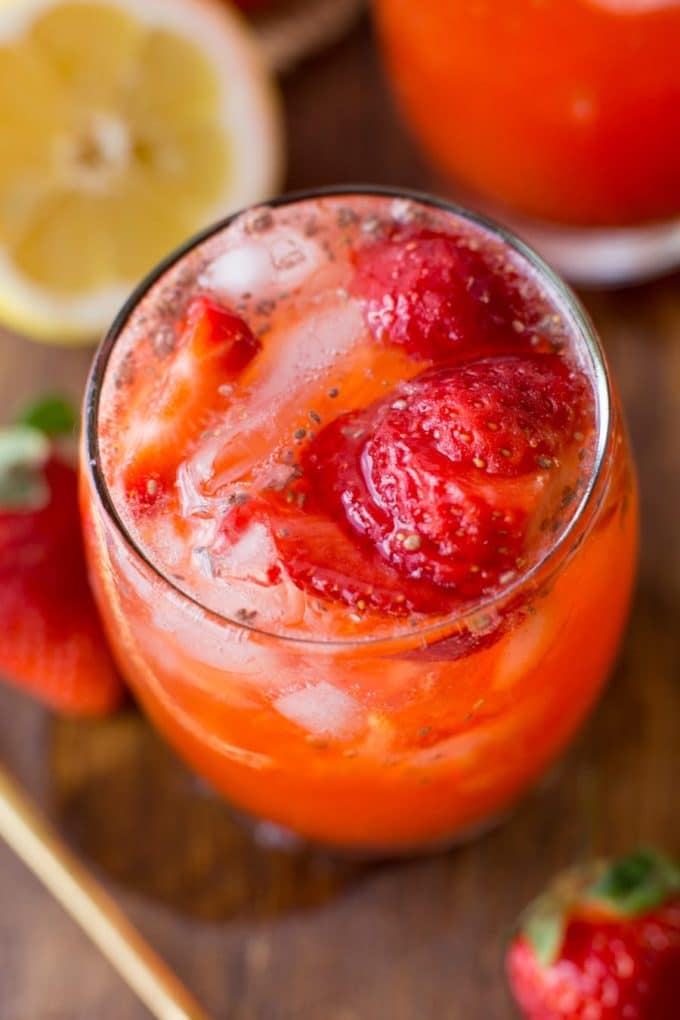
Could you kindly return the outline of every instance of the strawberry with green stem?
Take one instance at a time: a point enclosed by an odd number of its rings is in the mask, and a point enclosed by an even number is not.
[[[113,664],[88,584],[78,508],[76,470],[57,448],[58,436],[75,432],[75,416],[64,402],[52,396],[29,410],[17,425],[0,429],[0,616],[3,625],[0,640],[0,676],[59,711],[79,715],[98,715],[111,709],[122,699],[123,684]]]
[[[680,872],[669,860],[652,850],[641,850],[616,862],[597,862],[559,877],[552,886],[527,909],[507,954],[507,971],[514,995],[528,1020],[676,1020],[680,1014]]]

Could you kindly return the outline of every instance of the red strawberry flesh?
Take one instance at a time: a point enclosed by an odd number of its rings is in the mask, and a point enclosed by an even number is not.
[[[54,456],[43,468],[50,498],[45,506],[34,510],[0,511],[0,616],[3,622],[3,639],[0,645],[0,673],[9,681],[60,711],[81,715],[96,715],[114,708],[122,697],[123,687],[111,658],[88,584],[77,503],[77,476],[73,467]]]
[[[432,369],[408,381],[366,409],[340,416],[318,434],[308,447],[303,461],[306,507],[335,521],[345,532],[371,545],[397,572],[402,581],[432,583],[440,588],[440,610],[494,589],[508,573],[521,567],[532,522],[546,508],[563,452],[575,446],[574,434],[590,428],[592,398],[582,375],[553,355],[520,356],[514,355]],[[314,565],[317,589],[321,570],[319,561]],[[338,559],[330,551],[327,568]]]
[[[151,395],[146,392],[137,413],[146,427],[132,430],[134,445],[128,456],[124,471],[124,484],[128,502],[139,510],[148,510],[173,489],[179,464],[188,450],[227,402],[224,387],[229,387],[259,351],[261,345],[243,319],[208,296],[199,294],[191,300],[178,331],[177,342]]]
[[[289,520],[282,520],[275,530],[275,542],[290,577],[299,587],[324,599],[338,600],[361,611],[368,609],[397,616],[411,612],[443,612],[447,607],[446,595],[434,585],[409,579],[380,557],[368,543],[357,542],[328,517],[307,515]]]
[[[514,995],[528,1020],[659,1020],[674,1020],[680,1000],[680,874],[670,861],[647,849],[607,867],[604,878],[589,884],[586,871],[574,871],[562,877],[527,911],[521,932],[514,938],[507,955],[507,972]]]
[[[680,898],[651,915],[626,923],[594,923],[584,920],[574,920],[568,926],[559,959],[546,970],[540,967],[529,943],[521,939],[514,944],[509,954],[508,971],[515,995],[528,1020],[586,1020],[596,1016],[600,1020],[677,1020],[680,997]]]
[[[227,376],[242,371],[258,352],[261,345],[243,319],[231,310],[205,295],[196,295],[189,303],[182,332],[182,342],[197,362],[214,359],[214,370],[219,377],[223,374]]]
[[[404,227],[393,231],[388,237],[367,243],[356,251],[352,292],[363,301],[367,326],[378,341],[403,345],[413,357],[434,362],[489,353],[528,349],[529,341],[521,319],[521,302],[513,285],[514,275],[504,276],[490,267],[488,260],[466,239],[428,229]]]

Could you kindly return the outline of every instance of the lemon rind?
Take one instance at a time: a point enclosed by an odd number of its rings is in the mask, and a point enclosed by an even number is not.
[[[283,174],[284,150],[280,97],[268,71],[265,59],[242,16],[227,5],[219,6],[212,0],[144,0],[88,0],[86,2],[121,8],[143,23],[174,30],[196,42],[211,61],[221,83],[221,104],[216,123],[224,130],[226,138],[239,141],[229,168],[233,175],[220,198],[195,225],[196,231],[240,208],[265,200],[277,191]],[[115,280],[87,294],[60,296],[32,283],[17,270],[4,248],[0,247],[0,319],[10,328],[35,338],[77,344],[98,339],[137,281],[133,279]],[[0,0],[0,45],[18,37],[41,12],[60,5],[60,0]]]

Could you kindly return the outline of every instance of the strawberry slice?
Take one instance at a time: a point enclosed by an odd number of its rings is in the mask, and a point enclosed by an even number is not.
[[[269,566],[268,583],[280,581],[282,567],[296,585],[308,593],[323,599],[342,602],[361,611],[369,608],[392,615],[403,615],[413,612],[439,613],[448,611],[450,600],[445,592],[428,583],[416,582],[404,578],[367,543],[358,542],[356,536],[348,535],[339,524],[327,517],[283,504],[275,494],[266,497],[253,497],[243,504],[232,507],[224,518],[215,550],[219,553],[223,543],[234,546],[254,524],[264,525],[271,534],[281,563]]]
[[[58,710],[76,715],[97,715],[113,709],[121,699],[124,689],[110,655],[88,584],[79,519],[76,470],[52,452],[44,465],[33,463],[28,471],[15,465],[0,478],[0,615],[3,635],[0,644],[0,673],[10,682]],[[29,504],[19,506],[17,480]],[[5,446],[14,441],[13,430],[4,430]]]
[[[281,518],[274,531],[275,539],[283,564],[293,582],[304,591],[332,601],[340,601],[361,611],[372,609],[386,614],[399,616],[414,612],[445,613],[451,608],[451,600],[446,591],[431,584],[407,578],[379,556],[374,548],[347,535],[335,521],[320,515],[306,514],[287,519]]]
[[[122,472],[128,501],[139,510],[146,511],[171,492],[179,465],[192,445],[214,418],[215,412],[226,406],[228,396],[223,389],[232,383],[260,350],[261,345],[244,320],[206,295],[196,295],[189,303],[186,314],[178,330],[177,343],[164,372],[150,395],[146,393],[138,414],[139,420],[131,430],[133,445]]]
[[[182,344],[190,350],[194,359],[199,362],[213,360],[216,374],[230,376],[243,370],[261,348],[260,342],[254,335],[244,320],[231,310],[205,295],[195,295],[189,303],[182,328]]]
[[[584,376],[553,355],[492,357],[469,364],[444,366],[421,373],[363,411],[349,412],[330,423],[310,444],[303,459],[309,508],[327,515],[372,545],[403,577],[454,589],[459,600],[472,599],[501,585],[523,565],[530,525],[539,517],[551,487],[550,476],[564,450],[592,429],[592,396]]]
[[[355,274],[351,289],[353,294],[363,300],[367,324],[375,339],[405,346],[413,357],[437,362],[474,355],[528,349],[529,338],[515,328],[522,318],[518,293],[512,285],[514,277],[510,269],[505,277],[491,267],[482,252],[470,248],[468,243],[455,236],[426,229],[399,228],[387,237],[362,246],[355,254]]]

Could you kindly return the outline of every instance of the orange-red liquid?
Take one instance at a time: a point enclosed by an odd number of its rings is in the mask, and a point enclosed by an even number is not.
[[[126,517],[116,485],[127,439],[125,371],[119,387],[104,387],[100,429],[109,491],[146,560],[135,550],[103,503],[86,460],[83,473],[82,504],[95,589],[119,663],[147,712],[183,756],[237,806],[332,846],[381,852],[414,850],[457,838],[502,813],[562,750],[590,708],[610,670],[625,621],[635,567],[637,522],[635,490],[628,449],[615,407],[599,478],[571,533],[548,563],[511,594],[523,604],[506,630],[493,630],[511,603],[501,593],[491,607],[467,607],[464,621],[442,617],[409,621],[367,612],[362,618],[335,603],[319,608],[318,600],[288,601],[282,614],[266,617],[270,589],[261,588],[260,616],[226,620],[231,588],[192,574],[190,550],[199,526],[173,503],[170,514],[137,524]],[[347,366],[342,362],[343,397],[350,405],[371,400],[371,388],[404,372],[402,351],[379,351],[381,373],[365,372],[362,341]],[[286,333],[273,329],[263,336],[263,379],[268,360],[285,362]],[[153,372],[150,339],[141,327],[125,337],[142,356],[136,366]],[[338,397],[328,397],[328,378],[322,374],[314,391],[314,405],[322,416],[332,416]],[[225,442],[218,465],[223,472],[244,450]],[[297,424],[284,402],[274,435]],[[267,455],[267,428],[251,440]],[[295,307],[295,295],[283,298],[283,312]],[[472,635],[490,635],[492,640],[464,643]],[[256,587],[247,611],[258,605]]]
[[[680,215],[680,7],[676,0],[531,0],[455,2],[441,0],[413,3],[408,0],[375,0],[377,23],[391,77],[408,122],[437,165],[457,183],[477,195],[539,220],[573,225],[616,226],[670,220]]]

